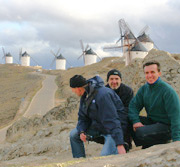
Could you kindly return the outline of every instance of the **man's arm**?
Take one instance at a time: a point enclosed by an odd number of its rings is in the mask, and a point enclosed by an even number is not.
[[[81,106],[83,106],[82,98],[80,101],[80,105],[78,115],[78,120],[77,129],[79,133],[85,132],[90,125],[91,121],[87,115],[86,113],[88,113],[82,109],[85,109]]]
[[[117,146],[118,145],[123,145],[124,143],[123,137],[123,133],[120,120],[119,121],[119,116],[117,112],[117,109],[115,105],[113,100],[112,99],[115,93],[114,91],[113,94],[109,93],[104,94],[98,101],[97,103],[98,105],[98,118],[100,119],[101,123],[103,126],[106,133],[106,134],[110,134],[114,140]],[[117,98],[117,103],[119,98],[119,97],[116,94]],[[123,105],[122,103],[122,108],[124,108]]]
[[[171,125],[172,137],[173,141],[180,141],[180,103],[179,98],[176,92],[174,91],[176,90],[171,90],[170,92],[170,90],[165,93],[163,98],[165,103],[165,108],[171,123]]]
[[[138,91],[135,97],[132,97],[134,98],[130,101],[128,115],[130,120],[133,124],[138,123],[140,123],[139,114],[142,109],[144,107],[143,94],[142,86]]]

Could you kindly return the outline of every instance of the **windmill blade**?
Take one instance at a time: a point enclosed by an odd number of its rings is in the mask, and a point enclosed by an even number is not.
[[[154,43],[155,48],[159,50],[158,46]]]
[[[85,65],[85,55],[83,55],[83,61]]]
[[[109,50],[113,50],[111,49],[115,50],[118,49],[118,50],[122,48],[124,46],[120,45],[122,46],[114,45],[110,45],[103,47],[103,49],[104,51]]]
[[[84,58],[84,52],[82,55],[78,57],[78,61],[83,55]]]
[[[84,46],[82,40],[80,40],[80,45],[83,52],[84,52]]]
[[[123,37],[120,37],[116,42],[116,44],[123,39],[121,38]]]
[[[14,57],[12,58],[18,63],[16,64],[20,64],[18,60]]]
[[[121,39],[121,46],[125,45],[123,43],[123,39]],[[122,48],[123,50],[123,47]]]
[[[57,55],[51,50],[50,52],[55,56],[56,59]]]
[[[120,19],[119,21],[119,25],[122,29],[124,31],[123,34],[129,33],[130,31],[130,30],[127,25],[124,19]]]
[[[120,38],[118,39],[116,43],[118,43],[121,39],[122,41],[123,36],[121,26],[120,21],[118,21],[119,28],[120,34]]]
[[[6,55],[4,48],[2,46],[2,49],[4,56],[1,58],[4,59]]]
[[[102,58],[96,54],[96,56],[100,59],[98,60],[102,60]]]
[[[56,58],[59,54],[61,49],[59,48],[56,54]]]
[[[39,64],[34,58],[30,56],[33,61],[39,66]]]
[[[121,27],[124,32],[123,33],[124,35],[127,34],[131,33],[132,34],[134,39],[136,39],[136,38],[129,27],[129,26],[125,21],[124,19],[120,19],[119,22],[120,27]]]
[[[89,45],[87,43],[85,50],[86,52],[89,47]]]
[[[21,60],[22,54],[22,48],[20,48],[19,53],[19,62]]]
[[[138,36],[141,36],[142,35],[149,30],[149,26],[147,24],[138,34]]]
[[[66,58],[67,65],[68,63],[71,67],[72,65],[69,61],[68,62]]]
[[[52,67],[56,59],[56,57],[55,57],[52,62],[50,66],[51,67]]]

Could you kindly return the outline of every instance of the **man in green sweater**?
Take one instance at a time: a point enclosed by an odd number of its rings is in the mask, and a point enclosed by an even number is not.
[[[160,64],[155,61],[144,63],[143,67],[145,76],[147,83],[142,86],[138,91],[135,97],[131,101],[129,105],[129,118],[133,125],[132,135],[136,146],[140,146],[144,149],[157,144],[163,144],[168,142],[171,140],[176,141],[180,141],[180,103],[179,98],[176,92],[170,85],[165,82],[161,80]],[[140,111],[145,108],[148,117],[139,116]]]

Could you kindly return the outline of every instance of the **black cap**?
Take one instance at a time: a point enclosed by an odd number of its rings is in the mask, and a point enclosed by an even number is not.
[[[71,78],[70,79],[70,87],[74,88],[78,87],[82,87],[87,84],[86,80],[83,76],[79,75],[75,75]]]
[[[117,75],[122,79],[120,71],[115,69],[113,69],[109,71],[107,75],[107,82],[108,82],[110,75]]]

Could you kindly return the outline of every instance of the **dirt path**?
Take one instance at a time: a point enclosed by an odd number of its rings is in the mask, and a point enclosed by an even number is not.
[[[29,106],[24,115],[25,117],[29,117],[33,115],[43,115],[45,114],[54,107],[55,107],[55,93],[57,89],[57,85],[55,84],[55,80],[56,76],[50,75],[48,75],[40,74],[47,77],[46,78],[43,82],[43,86],[42,87],[36,94],[33,98],[30,105]]]
[[[57,85],[55,83],[55,78],[57,77],[52,75],[38,74],[39,75],[45,76],[45,78],[43,82],[42,83],[42,87],[36,94],[33,98],[29,106],[24,115],[25,117],[29,117],[35,115],[44,115],[44,114],[55,106],[55,93],[57,89]],[[4,143],[3,142],[5,139],[7,129],[12,125],[8,125],[8,126],[1,129],[0,130],[0,143]]]

